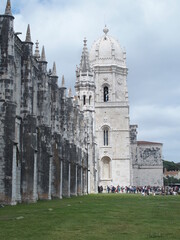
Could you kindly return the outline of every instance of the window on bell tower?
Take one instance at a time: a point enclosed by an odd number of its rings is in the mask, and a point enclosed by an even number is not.
[[[86,95],[83,95],[83,105],[86,105]]]
[[[104,89],[104,102],[108,102],[109,100],[109,90],[107,86],[105,86]]]
[[[91,96],[89,96],[89,105],[91,105]]]
[[[104,146],[108,146],[109,142],[109,135],[108,137],[109,133],[109,130],[106,128],[105,128],[103,133],[104,137]]]

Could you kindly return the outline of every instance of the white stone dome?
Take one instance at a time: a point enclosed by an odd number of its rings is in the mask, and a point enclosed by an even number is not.
[[[90,56],[90,61],[91,65],[101,64],[106,65],[112,64],[125,65],[125,53],[122,49],[118,41],[116,40],[112,37],[107,34],[109,30],[105,27],[103,31],[104,31],[105,34],[96,41],[93,44],[91,48],[89,58]]]

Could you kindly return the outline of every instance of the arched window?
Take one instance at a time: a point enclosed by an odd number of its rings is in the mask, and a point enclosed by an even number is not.
[[[93,96],[89,96],[89,105],[91,105],[91,97]]]
[[[86,97],[87,96],[83,95],[83,105],[86,105]]]
[[[103,136],[104,134],[104,146],[108,146],[109,142],[109,132],[108,128],[105,128],[104,131]]]
[[[104,89],[104,102],[108,102],[109,100],[109,90],[107,86],[105,86]]]
[[[111,176],[110,171],[110,158],[108,157],[103,157],[102,160],[102,179],[104,179],[108,180],[110,177]]]

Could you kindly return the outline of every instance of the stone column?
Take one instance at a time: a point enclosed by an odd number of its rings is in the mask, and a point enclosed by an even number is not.
[[[20,203],[21,201],[21,166],[19,162],[18,165],[16,169],[16,201]]]
[[[87,170],[87,175],[88,173],[87,180],[87,186],[88,184],[87,190],[87,194],[91,192],[91,187],[90,174],[90,170]]]
[[[60,199],[62,199],[62,190],[63,184],[62,186],[63,176],[63,162],[61,159],[60,164]]]
[[[112,78],[113,78],[112,93],[112,99],[109,100],[113,101],[117,100],[115,98],[115,88],[117,87],[116,84],[115,78],[116,79],[115,75],[115,71],[113,69],[113,73],[111,74],[113,74]]]
[[[98,172],[95,168],[95,193],[98,193],[97,185],[98,173]]]
[[[37,152],[35,149],[34,156],[34,175],[33,190],[33,201],[36,202],[38,198],[37,195]]]
[[[78,176],[78,164],[76,164],[75,169],[75,196],[77,196],[77,190],[78,178],[77,180]]]
[[[16,143],[14,143],[13,148],[13,155],[12,170],[12,192],[11,205],[16,205],[16,160],[17,162],[16,155],[16,150],[17,152],[16,147]]]
[[[48,199],[51,200],[51,195],[52,185],[51,187],[52,179],[52,156],[50,156],[49,165],[49,186]]]
[[[81,180],[79,181],[81,181],[80,194],[81,196],[83,192],[83,170],[82,165],[80,169],[81,173],[79,174],[81,174],[80,178]]]
[[[70,191],[71,187],[70,189],[71,175],[71,163],[69,163],[68,176],[68,197],[70,197]]]
[[[88,186],[87,183],[88,179],[88,175],[89,171],[86,170],[88,169],[83,169],[83,193],[86,194],[88,193],[88,188],[87,190]]]

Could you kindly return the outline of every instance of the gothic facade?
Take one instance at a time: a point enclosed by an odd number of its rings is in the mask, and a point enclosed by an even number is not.
[[[91,113],[87,116],[83,112],[78,104],[78,100],[71,96],[71,89],[66,95],[66,89],[64,85],[64,76],[62,79],[62,84],[59,88],[57,82],[56,68],[55,63],[51,71],[47,71],[47,64],[44,47],[40,56],[37,42],[35,53],[33,53],[33,44],[31,40],[30,27],[28,26],[25,42],[21,41],[17,33],[14,32],[13,24],[14,18],[11,13],[10,1],[7,1],[5,14],[0,16],[0,201],[4,203],[14,204],[24,201],[30,201],[34,202],[38,199],[50,199],[56,197],[61,198],[64,196],[87,194],[88,190],[88,150],[90,149],[92,153],[90,158],[94,157],[93,148],[95,147],[88,143],[93,137],[91,132],[92,118]],[[96,191],[93,186],[91,191]],[[95,173],[95,168],[92,168]]]
[[[33,43],[31,39],[30,27],[28,26],[25,42],[20,39],[13,26],[14,18],[11,12],[10,0],[7,0],[5,14],[0,16],[0,203],[15,204],[19,202],[35,202],[39,199],[47,199],[67,197],[97,192],[97,186],[102,185],[105,190],[107,185],[119,185],[123,186],[136,185],[162,185],[162,144],[137,141],[137,125],[130,125],[127,80],[126,53],[121,48],[118,42],[108,34],[108,29],[104,27],[104,35],[93,44],[89,55],[85,38],[80,64],[76,71],[76,80],[75,84],[76,96],[72,96],[71,89],[67,91],[63,76],[61,86],[58,86],[58,79],[55,62],[52,69],[47,72],[47,64],[44,46],[40,55],[39,51],[38,42],[36,42],[35,52],[33,52]]]

